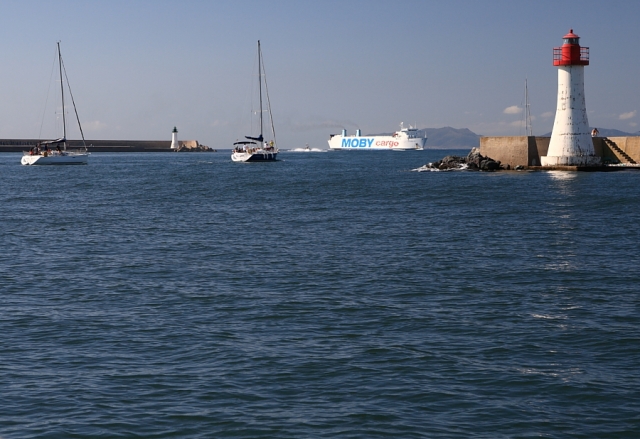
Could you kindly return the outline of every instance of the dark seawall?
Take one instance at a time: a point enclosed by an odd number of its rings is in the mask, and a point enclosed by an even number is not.
[[[136,141],[122,140],[86,140],[85,143],[89,152],[173,152],[170,148],[172,141],[134,140]],[[43,140],[33,139],[0,139],[0,152],[17,152],[26,151],[35,146],[39,142]],[[67,148],[73,149],[78,148],[83,148],[83,144],[81,140],[67,140]]]

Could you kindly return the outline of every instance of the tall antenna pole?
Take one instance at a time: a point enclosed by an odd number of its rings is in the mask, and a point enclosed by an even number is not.
[[[262,137],[263,131],[263,111],[261,86],[262,82],[261,61],[261,55],[260,40],[258,40],[258,65],[259,87],[259,98],[260,120],[260,137]]]
[[[525,126],[526,135],[528,136],[532,136],[532,126],[530,108],[529,100],[528,95],[528,90],[527,79],[525,79],[525,120],[526,128]]]
[[[63,138],[64,140],[63,145],[63,149],[66,150],[66,118],[65,114],[64,91],[63,83],[62,68],[62,64],[60,46],[60,42],[57,42],[58,55],[59,61],[59,70],[61,90],[62,109],[63,127]]]

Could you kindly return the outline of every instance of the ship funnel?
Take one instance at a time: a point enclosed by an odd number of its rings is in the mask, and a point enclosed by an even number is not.
[[[361,135],[361,131],[362,130],[358,129],[356,131],[356,137],[360,137]]]
[[[342,136],[345,137],[347,136],[347,131],[346,129],[342,129]]]

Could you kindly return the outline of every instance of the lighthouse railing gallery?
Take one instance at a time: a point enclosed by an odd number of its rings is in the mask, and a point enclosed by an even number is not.
[[[589,47],[581,47],[577,45],[565,45],[565,46],[553,48],[553,66],[566,65],[589,65]],[[577,51],[579,48],[579,58],[577,53],[572,53],[573,51]]]

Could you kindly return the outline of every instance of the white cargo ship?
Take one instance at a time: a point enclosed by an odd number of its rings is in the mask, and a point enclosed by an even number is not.
[[[356,135],[347,135],[347,131],[343,129],[341,134],[332,134],[328,141],[330,150],[420,150],[424,149],[427,139],[425,130],[420,131],[413,127],[405,128],[401,122],[400,130],[391,135],[383,136],[362,136],[360,129],[356,130]]]

